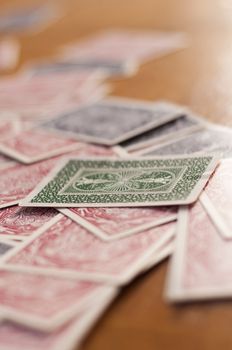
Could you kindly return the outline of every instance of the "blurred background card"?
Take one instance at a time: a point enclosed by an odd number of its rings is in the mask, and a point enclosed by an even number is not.
[[[38,5],[34,5],[27,7],[21,7],[15,10],[9,11],[0,15],[0,33],[16,33],[33,30],[38,30],[38,28],[44,27],[49,23],[59,18],[61,14],[61,12],[58,6],[51,3],[45,3]]]

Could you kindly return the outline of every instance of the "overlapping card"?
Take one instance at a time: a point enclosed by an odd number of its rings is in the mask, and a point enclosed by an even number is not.
[[[57,165],[25,199],[19,202],[21,206],[74,207],[110,207],[161,206],[190,204],[197,200],[199,195],[218,163],[218,157],[210,155],[198,155],[200,156],[155,158],[139,158],[114,160],[109,158],[103,158],[98,160],[73,158],[67,159]]]

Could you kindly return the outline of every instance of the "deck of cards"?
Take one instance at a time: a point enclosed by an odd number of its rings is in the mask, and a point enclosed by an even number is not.
[[[185,41],[182,33],[145,32],[114,30],[103,32],[64,48],[59,60],[34,66],[18,76],[0,79],[0,310],[0,349],[9,350],[70,350],[76,348],[96,321],[127,284],[171,255],[170,266],[164,295],[166,302],[232,297],[231,265],[232,225],[230,210],[232,203],[231,177],[232,171],[232,129],[211,124],[185,107],[170,101],[146,101],[106,96],[110,90],[105,80],[110,75],[128,75],[137,64],[184,47]]]

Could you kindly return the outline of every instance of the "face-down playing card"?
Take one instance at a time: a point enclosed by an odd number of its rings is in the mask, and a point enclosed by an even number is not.
[[[216,166],[218,162],[217,156],[203,154],[198,156],[154,158],[108,159],[87,159],[74,158],[66,159],[55,167],[52,171],[19,205],[25,206],[80,207],[129,207],[170,205],[187,204],[194,202],[198,197]]]
[[[76,279],[80,278],[88,280],[100,281],[115,285],[128,283],[132,279],[139,273],[154,255],[166,243],[168,243],[175,233],[175,222],[168,223],[163,225],[123,239],[111,242],[105,242],[98,238],[76,223],[61,214],[60,214],[40,229],[32,236],[15,248],[12,254],[8,253],[2,257],[2,262],[7,262],[7,267],[12,266],[15,270],[22,271],[32,271],[36,274],[37,272],[47,275],[68,277]]]
[[[41,129],[37,128],[32,129],[23,131],[12,137],[8,137],[7,139],[0,142],[0,152],[5,155],[17,160],[23,163],[30,164],[42,160],[70,152],[79,148],[84,145],[83,144],[69,137],[62,137],[46,130]]]
[[[92,300],[100,295],[107,289],[107,287],[97,283],[86,281],[76,280],[59,277],[40,275],[29,271],[25,272],[15,271],[7,266],[2,266],[0,269],[1,282],[0,287],[0,314],[2,318],[16,321],[29,327],[46,331],[50,331],[60,326],[75,316],[76,313]]]
[[[178,302],[192,300],[199,300],[221,298],[231,298],[232,294],[232,283],[230,278],[232,269],[231,258],[232,241],[222,238],[216,227],[206,212],[200,201],[189,208],[184,207],[180,210],[178,222],[176,243],[174,246],[174,253],[171,260],[170,269],[167,282],[166,295],[169,301]]]
[[[62,115],[42,125],[43,127],[58,131],[88,142],[104,144],[105,145],[114,145],[126,140],[141,133],[163,124],[180,116],[182,112],[181,108],[166,102],[158,102],[154,103],[148,102],[140,102],[127,99],[112,98],[104,101],[101,101],[84,106],[68,113]]]
[[[222,160],[216,170],[214,174],[210,179],[206,187],[201,196],[201,201],[206,211],[211,218],[214,224],[222,236],[223,237],[228,239],[232,237],[232,221],[231,217],[232,199],[231,179],[232,171],[232,163],[231,159],[227,158]]]
[[[86,305],[80,310],[76,312],[75,317],[61,326],[56,328],[54,331],[47,332],[36,330],[31,327],[27,327],[11,321],[2,321],[0,324],[0,350],[39,350],[43,349],[50,350],[73,350],[75,347],[79,346],[86,334],[106,309],[118,293],[118,289],[111,287],[113,288],[108,288],[98,296],[97,303],[94,299]]]

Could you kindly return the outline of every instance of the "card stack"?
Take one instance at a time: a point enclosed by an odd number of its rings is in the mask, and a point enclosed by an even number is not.
[[[168,301],[175,302],[192,299],[231,296],[230,280],[227,275],[230,270],[231,219],[229,213],[232,196],[229,182],[231,170],[232,131],[228,128],[211,124],[185,107],[168,101],[141,101],[116,97],[106,98],[107,87],[103,82],[106,76],[126,71],[129,60],[143,61],[177,49],[179,34],[129,32],[120,30],[105,32],[64,49],[69,61],[52,62],[48,65],[33,68],[12,78],[1,78],[0,85],[0,277],[0,349],[9,350],[69,350],[78,346],[92,326],[122,289],[136,277],[172,255],[165,296]]]

